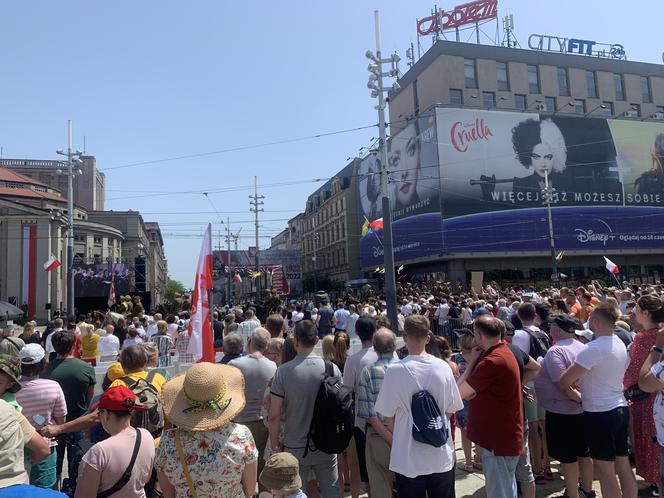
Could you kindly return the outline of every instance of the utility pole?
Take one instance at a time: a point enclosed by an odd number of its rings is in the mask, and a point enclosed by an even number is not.
[[[66,172],[58,168],[58,174],[64,174],[68,176],[68,193],[67,198],[68,202],[67,241],[67,315],[74,315],[75,311],[74,281],[73,274],[74,250],[74,225],[73,180],[75,175],[81,174],[79,169],[74,170],[74,163],[83,163],[80,157],[84,154],[80,150],[72,151],[72,121],[68,119],[68,145],[66,154],[62,149],[58,149],[56,153],[67,157],[66,163]]]
[[[314,294],[315,295],[317,291],[317,245],[319,238],[318,232],[314,228],[313,239],[313,255],[312,260],[313,264]]]
[[[232,304],[232,285],[231,264],[231,252],[230,247],[231,240],[230,223],[230,219],[228,216],[226,225],[227,233],[226,239],[227,245],[228,263],[227,286],[228,296],[227,300],[229,309],[231,308]]]
[[[548,222],[548,226],[552,272],[552,281],[555,286],[558,282],[559,278],[556,257],[555,244],[552,215],[551,203],[553,199],[553,194],[556,190],[550,187],[548,176],[548,172],[545,170],[545,178],[544,198],[546,205]]]
[[[254,178],[254,194],[249,196],[251,200],[250,201],[251,206],[250,211],[255,213],[255,263],[256,271],[260,274],[253,280],[255,281],[256,303],[258,304],[260,297],[261,278],[259,260],[259,232],[258,213],[264,211],[264,209],[259,207],[263,205],[264,196],[258,194],[257,181],[257,175]]]
[[[372,90],[371,96],[378,99],[378,104],[375,108],[378,112],[379,124],[379,146],[381,166],[381,182],[384,256],[385,278],[385,289],[387,308],[387,315],[392,329],[396,328],[398,322],[396,296],[396,284],[392,229],[392,219],[388,187],[388,167],[386,147],[385,114],[386,101],[384,93],[390,89],[384,89],[383,77],[398,77],[398,64],[400,57],[395,53],[385,59],[381,58],[380,29],[380,21],[379,10],[374,10],[376,54],[367,51],[365,56],[373,62],[368,68],[371,73],[367,87]],[[382,68],[383,64],[391,64],[391,70],[383,72]],[[390,88],[395,92],[400,88],[397,82]]]

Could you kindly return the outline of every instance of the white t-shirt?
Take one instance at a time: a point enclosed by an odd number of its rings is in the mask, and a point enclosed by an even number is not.
[[[55,333],[64,330],[61,328],[57,328],[59,329],[55,329],[46,337],[45,346],[45,352],[48,354],[53,353],[55,352],[54,348],[52,344],[52,340],[53,336]]]
[[[605,412],[628,405],[623,394],[623,378],[629,363],[629,359],[624,343],[615,335],[597,337],[586,345],[576,356],[575,363],[589,371],[581,380],[580,387],[583,410],[589,412]]]
[[[335,311],[334,315],[337,321],[335,328],[342,330],[346,330],[346,323],[348,316],[349,318],[350,312],[344,308],[340,308]]]
[[[304,319],[304,314],[303,312],[299,312],[295,311],[297,312],[293,312],[292,317],[292,323],[294,324]]]
[[[664,446],[664,397],[661,390],[656,397],[653,408],[653,417],[655,424],[658,443],[662,446]],[[657,362],[651,368],[651,372],[660,382],[664,383],[664,361]]]
[[[395,417],[392,448],[389,467],[391,471],[399,473],[407,477],[413,477],[450,471],[454,465],[454,447],[451,433],[445,446],[437,448],[414,440],[412,434],[413,419],[410,408],[412,395],[421,389],[427,390],[436,401],[442,413],[454,413],[464,407],[451,369],[447,363],[433,356],[429,355],[425,357],[409,356],[399,362],[392,364],[387,368],[380,392],[375,404],[375,410],[386,417]],[[445,424],[449,431],[449,421],[445,416]]]
[[[119,338],[113,334],[108,334],[101,337],[98,342],[97,347],[99,351],[100,357],[117,355],[120,350],[120,345]]]

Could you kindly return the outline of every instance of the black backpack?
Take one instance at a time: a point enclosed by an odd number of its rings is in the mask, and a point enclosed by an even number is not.
[[[411,398],[411,412],[413,420],[412,433],[413,439],[421,443],[436,447],[441,447],[446,444],[449,436],[448,430],[445,421],[445,417],[442,413],[436,401],[428,390],[422,389],[418,381],[409,369],[404,366],[406,370],[416,382],[418,391],[413,394]]]
[[[340,377],[334,375],[333,363],[325,360],[325,369],[324,376],[318,391],[315,403],[310,427],[307,437],[307,442],[304,457],[306,457],[309,451],[320,451],[330,454],[340,454],[347,448],[353,433],[354,423],[354,403],[351,392],[342,382]]]
[[[544,357],[551,346],[551,343],[548,335],[544,332],[540,330],[531,330],[525,327],[522,329],[529,334],[530,338],[530,356],[536,360],[541,357]]]

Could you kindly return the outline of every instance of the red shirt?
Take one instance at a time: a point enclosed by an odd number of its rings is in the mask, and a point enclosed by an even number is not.
[[[501,342],[487,350],[480,359],[467,381],[477,394],[469,403],[467,431],[469,439],[485,449],[493,451],[496,456],[519,456],[523,451],[524,437],[523,414],[523,403],[519,367],[516,359],[505,343]]]

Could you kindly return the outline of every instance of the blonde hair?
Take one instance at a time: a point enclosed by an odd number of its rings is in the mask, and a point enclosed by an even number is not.
[[[336,348],[334,344],[334,335],[326,335],[322,340],[322,355],[324,360],[334,360],[336,352]]]
[[[156,324],[157,328],[157,331],[161,333],[162,332],[166,332],[168,328],[168,324],[163,320],[159,320]]]

